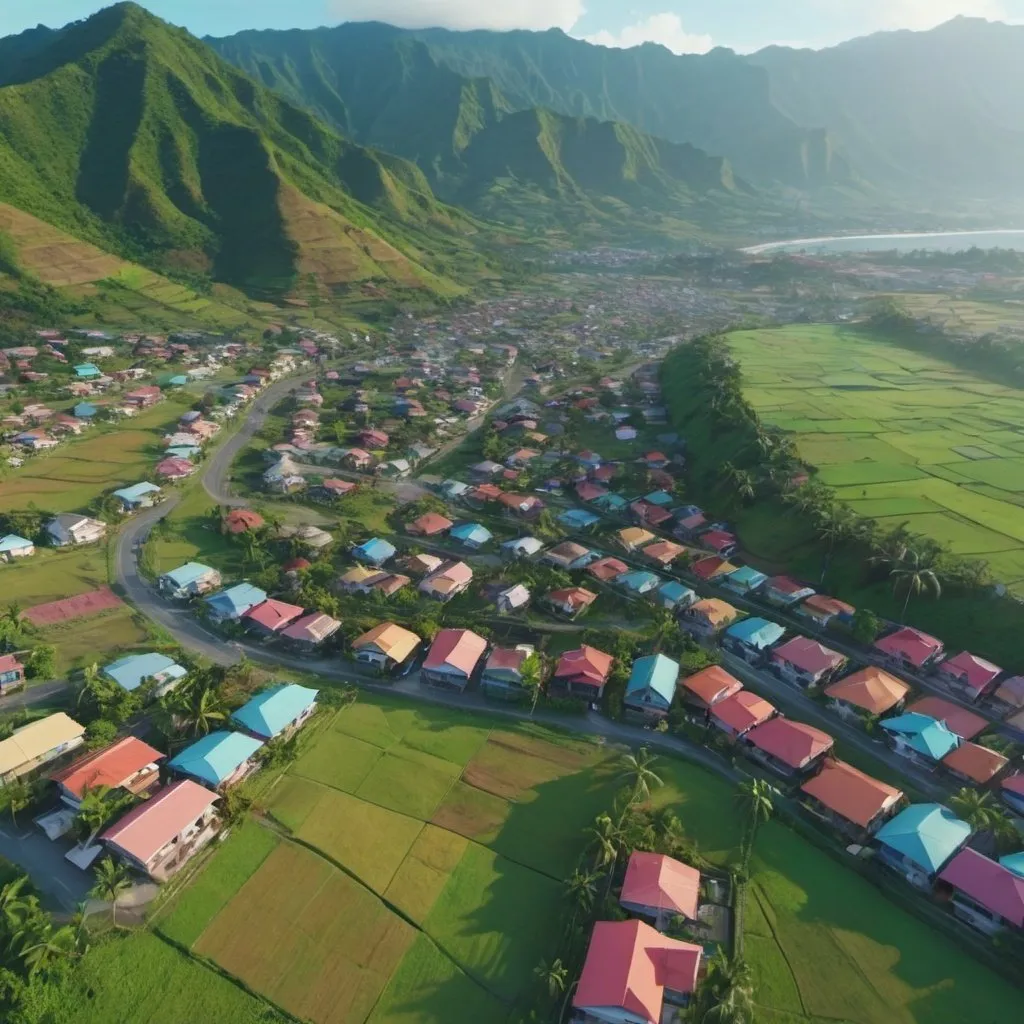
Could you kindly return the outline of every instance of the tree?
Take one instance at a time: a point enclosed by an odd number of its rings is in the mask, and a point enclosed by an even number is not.
[[[596,883],[599,876],[591,872],[584,871],[577,868],[565,884],[566,895],[573,905],[574,909],[574,918],[579,911],[585,914],[590,912],[593,908],[597,893]]]
[[[26,917],[35,911],[38,906],[37,896],[26,891],[29,884],[28,875],[22,875],[0,887],[0,919],[4,924],[4,930],[10,933],[17,931]]]
[[[206,686],[201,688],[185,692],[173,706],[182,731],[191,736],[205,736],[228,717],[227,709],[220,694],[210,687]]]
[[[866,646],[871,645],[878,636],[882,628],[882,622],[875,613],[865,608],[858,608],[853,616],[850,631],[853,638],[858,642]]]
[[[990,832],[995,830],[1007,815],[994,803],[990,792],[984,792],[965,786],[949,799],[950,806],[962,820],[966,822],[977,832]]]
[[[75,821],[76,831],[83,845],[88,845],[110,820],[131,801],[130,796],[122,797],[109,787],[101,785],[94,788],[88,788],[83,795]]]
[[[771,817],[774,810],[771,787],[764,779],[751,779],[739,785],[735,798],[748,817],[747,831],[743,847],[742,860],[743,870],[747,870],[758,830],[761,824]]]
[[[30,977],[49,972],[55,964],[80,955],[84,952],[81,946],[81,934],[70,924],[55,930],[49,920],[41,919],[40,924],[34,935],[24,941],[21,952],[21,958]]]
[[[911,596],[918,595],[925,591],[931,591],[936,599],[941,598],[942,588],[936,569],[936,559],[932,556],[920,554],[916,551],[908,549],[898,564],[891,569],[890,576],[893,582],[894,595],[901,587],[906,587],[906,596],[900,618],[905,618]]]
[[[127,868],[123,863],[116,861],[111,856],[106,856],[95,865],[94,872],[95,882],[88,894],[93,898],[111,902],[111,915],[112,923],[116,925],[116,914],[118,901],[121,895],[131,887],[131,883]]]
[[[32,650],[26,662],[26,673],[28,677],[35,679],[53,679],[56,675],[56,649],[53,645],[42,644]]]
[[[535,711],[541,688],[542,665],[540,656],[534,651],[525,659],[520,670],[522,685],[531,695],[531,701],[530,716],[532,717]]]
[[[708,962],[707,970],[692,1005],[690,1019],[696,1024],[750,1024],[753,1020],[753,980],[751,967],[739,956],[729,958],[721,947]]]
[[[662,785],[664,780],[652,769],[659,759],[650,753],[647,747],[643,747],[635,754],[626,754],[621,757],[618,764],[619,774],[630,788],[631,794],[627,805],[627,809],[633,804],[645,801],[650,797],[651,789]]]
[[[543,961],[534,969],[534,973],[545,985],[552,1000],[557,999],[565,990],[568,979],[568,971],[559,957],[549,962]]]
[[[22,779],[16,779],[4,786],[4,792],[11,815],[12,823],[17,826],[17,815],[31,805],[34,796],[32,788],[28,782]]]
[[[609,871],[610,875],[614,873],[614,866],[618,858],[620,835],[619,830],[608,814],[600,814],[595,820],[593,827],[589,830],[592,838],[591,847],[594,853],[594,861],[595,867],[599,872]]]

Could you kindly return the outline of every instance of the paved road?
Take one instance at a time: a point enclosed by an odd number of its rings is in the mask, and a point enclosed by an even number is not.
[[[64,693],[70,685],[67,680],[55,680],[29,686],[22,690],[4,697],[0,705],[0,709],[6,712],[46,703]]]

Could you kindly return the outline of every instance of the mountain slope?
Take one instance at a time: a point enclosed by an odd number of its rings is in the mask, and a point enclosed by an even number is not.
[[[282,297],[302,288],[340,289],[371,280],[450,293],[455,288],[443,270],[468,249],[463,237],[474,230],[464,217],[437,202],[420,170],[408,162],[346,142],[311,116],[250,80],[185,31],[170,27],[133,4],[120,4],[41,40],[33,37],[26,56],[5,73],[0,94],[0,200],[114,252],[163,269],[202,273],[257,294]]]
[[[1020,114],[1020,98],[1024,91],[1024,27],[991,23],[978,19],[958,18],[927,33],[897,32],[877,34],[818,51],[771,47],[747,58],[769,74],[773,104],[800,125],[826,124],[859,171],[871,181],[907,193],[928,189],[964,197],[1020,197],[1020,165],[1024,155],[1024,127]]]

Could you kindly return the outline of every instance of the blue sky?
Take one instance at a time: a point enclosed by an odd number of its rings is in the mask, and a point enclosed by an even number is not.
[[[635,45],[645,41],[659,42],[678,52],[701,52],[719,44],[746,51],[773,43],[820,47],[880,29],[907,28],[924,29],[960,14],[1024,23],[1024,0],[288,0],[148,0],[144,5],[157,14],[198,34],[224,35],[246,28],[305,28],[344,21],[377,18],[413,28],[433,24],[454,28],[541,29],[554,26],[605,45]],[[55,26],[87,16],[104,5],[101,0],[0,0],[0,36],[42,23]]]

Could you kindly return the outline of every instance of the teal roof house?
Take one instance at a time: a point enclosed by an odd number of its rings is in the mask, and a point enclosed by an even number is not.
[[[267,595],[265,591],[247,582],[243,582],[225,590],[206,598],[204,602],[211,619],[218,622],[239,620],[244,614],[267,600]]]
[[[222,579],[220,572],[199,562],[189,562],[159,577],[157,581],[158,589],[166,596],[176,599],[186,599],[207,593],[221,586]]]
[[[664,717],[671,707],[674,698],[680,670],[679,664],[661,653],[637,659],[634,663],[625,693],[624,704],[627,710],[639,713],[647,717]]]
[[[971,827],[940,804],[916,804],[904,810],[880,829],[875,838],[879,858],[883,864],[902,875],[913,885],[926,889],[930,888],[931,880],[942,868],[968,841],[972,833]]]
[[[727,629],[722,639],[722,647],[752,663],[760,662],[769,649],[785,635],[785,628],[777,623],[758,617],[752,617],[734,624]]]
[[[950,753],[958,748],[961,742],[960,738],[949,729],[944,722],[916,712],[911,712],[879,722],[890,745],[895,752],[924,768],[931,770]]]
[[[767,575],[749,566],[743,566],[728,574],[721,581],[722,586],[739,594],[747,594],[753,592],[763,585],[768,579]]]
[[[178,664],[166,655],[154,652],[126,656],[104,667],[103,674],[115,682],[125,691],[133,692],[151,680],[156,684],[154,692],[155,696],[161,696],[174,688],[188,673],[188,669]]]
[[[316,709],[316,698],[319,691],[296,684],[281,684],[255,696],[231,716],[232,723],[258,739],[265,740],[290,735],[303,725]]]
[[[147,482],[141,482],[132,486],[116,490],[112,493],[120,500],[124,511],[129,512],[150,507],[156,503],[161,493],[161,488],[157,485]]]
[[[264,745],[263,741],[239,732],[218,731],[205,736],[185,749],[169,762],[169,768],[181,775],[187,776],[213,789],[227,788],[241,781],[256,765],[254,755]]]

